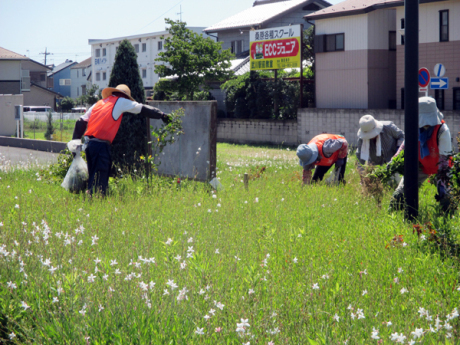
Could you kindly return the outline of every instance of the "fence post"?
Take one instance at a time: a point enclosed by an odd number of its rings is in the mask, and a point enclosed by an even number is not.
[[[246,173],[244,173],[244,186],[247,191],[248,189],[248,174]]]

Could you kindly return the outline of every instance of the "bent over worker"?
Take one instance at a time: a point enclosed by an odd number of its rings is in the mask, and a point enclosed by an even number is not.
[[[345,138],[341,135],[327,134],[323,134],[316,136],[307,144],[302,144],[297,147],[297,155],[300,159],[299,163],[303,168],[303,184],[310,184],[311,178],[312,170],[316,165],[316,167],[313,177],[314,182],[321,180],[334,163],[335,165],[335,170],[338,175],[338,182],[343,182],[346,166],[348,150],[348,144]]]
[[[92,106],[77,122],[74,130],[73,139],[80,139],[84,135],[90,138],[86,150],[86,154],[89,176],[87,194],[92,195],[94,186],[103,195],[105,195],[108,185],[110,171],[112,162],[111,157],[111,145],[119,129],[123,115],[126,112],[137,114],[156,119],[161,119],[166,123],[170,122],[170,116],[164,113],[158,109],[150,106],[138,103],[131,97],[131,92],[128,86],[121,84],[114,88],[109,87],[102,90],[102,99]]]
[[[452,152],[452,148],[450,131],[443,119],[443,114],[437,108],[435,99],[431,97],[421,97],[419,100],[419,163],[418,182],[419,186],[431,175],[436,174],[444,169],[448,169],[449,165],[449,157]],[[446,186],[448,182],[441,179],[437,181],[437,188],[438,194],[436,198],[441,204],[443,211],[448,211],[450,204],[450,199],[447,193]],[[393,195],[393,198],[390,203],[390,210],[399,210],[403,208],[404,188],[404,179],[403,177]],[[396,154],[397,155],[405,148],[404,142]],[[443,179],[447,178],[447,174],[439,174]]]

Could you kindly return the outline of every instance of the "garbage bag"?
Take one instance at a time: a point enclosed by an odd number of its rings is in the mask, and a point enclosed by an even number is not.
[[[75,153],[76,153],[78,146],[81,146],[82,144],[82,143],[81,139],[74,139],[76,140],[72,140],[67,143],[67,146],[70,152]]]
[[[87,182],[89,176],[88,171],[87,164],[81,156],[81,145],[77,145],[75,149],[76,154],[67,173],[61,186],[67,190],[74,193],[78,193],[85,190]]]

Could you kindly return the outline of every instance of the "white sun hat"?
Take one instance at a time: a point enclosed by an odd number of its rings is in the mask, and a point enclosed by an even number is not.
[[[359,121],[359,123],[360,129],[359,129],[357,134],[359,138],[364,140],[367,139],[371,139],[375,137],[379,134],[380,134],[383,129],[383,123],[374,119],[375,118],[371,115],[363,115]]]
[[[435,99],[431,97],[419,97],[419,128],[426,126],[433,126],[441,124],[441,120],[443,119],[443,115],[437,108]]]

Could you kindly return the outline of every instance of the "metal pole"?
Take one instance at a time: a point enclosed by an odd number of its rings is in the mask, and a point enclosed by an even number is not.
[[[275,87],[277,91],[274,96],[274,112],[277,119],[278,117],[278,108],[279,110],[278,99],[279,95],[278,94],[278,87],[277,89],[278,83],[278,73],[276,68],[274,71],[275,83]]]
[[[303,25],[301,24],[300,30],[301,28],[300,37],[300,53],[301,57],[300,62],[300,108],[303,108]]]
[[[405,149],[404,160],[405,160],[404,171],[405,218],[411,221],[417,218],[419,198],[418,193],[418,163],[419,152],[418,154],[419,119],[418,96],[419,98],[418,81],[419,59],[419,0],[405,0],[405,74],[404,78],[405,96]]]

